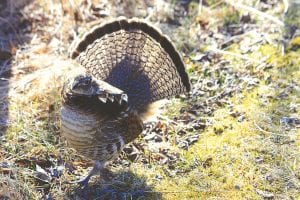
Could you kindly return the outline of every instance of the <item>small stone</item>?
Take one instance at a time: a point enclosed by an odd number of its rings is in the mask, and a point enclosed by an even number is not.
[[[161,136],[156,135],[154,138],[154,141],[157,142],[162,142],[163,140]]]
[[[155,178],[155,179],[159,181],[163,179],[164,178],[160,175],[156,175]]]
[[[206,128],[206,123],[205,122],[197,121],[191,126],[196,130],[198,130],[202,129],[202,130]]]
[[[255,160],[256,163],[259,164],[263,163],[264,159],[260,157],[256,157]]]
[[[263,197],[264,198],[270,199],[274,198],[274,194],[270,192],[257,189],[256,190],[257,194]]]
[[[187,138],[186,141],[188,142],[188,146],[189,145],[193,144],[199,140],[199,135],[194,135],[192,136]]]
[[[177,135],[181,136],[186,135],[186,131],[185,131],[181,129],[181,131],[180,129],[177,133]]]
[[[156,134],[153,132],[149,134],[144,137],[145,141],[153,140],[155,138]]]
[[[242,122],[246,119],[245,115],[242,115],[238,117],[237,120],[238,122]]]
[[[235,185],[235,189],[238,190],[242,189],[241,188],[239,185]]]

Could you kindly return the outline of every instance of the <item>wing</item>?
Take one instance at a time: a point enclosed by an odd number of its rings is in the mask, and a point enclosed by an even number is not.
[[[136,19],[127,20],[123,18],[107,23],[94,28],[91,32],[87,33],[71,53],[71,57],[78,60],[77,61],[88,70],[86,71],[98,79],[103,80],[116,87],[124,91],[128,96],[128,102],[130,107],[140,110],[150,103],[162,99],[191,91],[190,90],[190,85],[187,73],[186,74],[184,64],[179,54],[168,38],[162,34],[156,29],[147,23]]]

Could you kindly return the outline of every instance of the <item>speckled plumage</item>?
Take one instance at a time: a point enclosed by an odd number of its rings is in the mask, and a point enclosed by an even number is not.
[[[158,30],[147,23],[136,19],[127,19],[121,18],[96,27],[89,32],[77,44],[71,53],[71,58],[76,59],[86,70],[86,74],[67,81],[64,85],[62,92],[62,107],[61,111],[62,131],[70,146],[74,148],[81,154],[91,159],[104,163],[115,158],[126,144],[135,139],[142,131],[143,126],[140,115],[147,110],[148,106],[155,101],[181,94],[190,91],[190,83],[182,59],[168,38]]]

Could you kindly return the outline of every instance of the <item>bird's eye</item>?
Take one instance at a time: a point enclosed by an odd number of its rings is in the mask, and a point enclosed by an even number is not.
[[[75,79],[72,86],[72,90],[76,90],[81,89],[86,90],[90,88],[91,86],[92,80],[93,79],[89,76],[85,77],[81,77],[75,78]]]
[[[84,85],[89,85],[90,84],[90,80],[85,80],[84,83]]]
[[[92,79],[89,75],[88,77],[85,78],[83,82],[84,85],[89,85],[91,83]]]

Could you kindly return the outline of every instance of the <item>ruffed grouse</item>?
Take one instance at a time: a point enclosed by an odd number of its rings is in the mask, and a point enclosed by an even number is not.
[[[81,183],[87,184],[91,176],[99,171],[105,176],[104,164],[116,158],[125,145],[135,139],[144,130],[141,115],[147,111],[150,104],[158,100],[189,92],[190,88],[189,80],[181,57],[168,38],[155,28],[147,23],[137,19],[129,19],[121,18],[96,27],[84,36],[71,53],[71,58],[77,60],[85,69],[87,73],[78,75],[65,82],[62,91],[61,121],[63,134],[69,145],[85,156],[96,161],[93,169]]]

